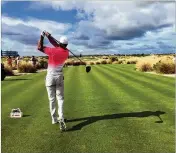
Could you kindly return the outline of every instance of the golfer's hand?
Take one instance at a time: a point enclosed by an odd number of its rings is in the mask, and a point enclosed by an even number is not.
[[[44,30],[41,34],[41,36],[45,37],[45,32]]]
[[[45,31],[44,32],[47,38],[48,37],[51,35],[49,32]]]

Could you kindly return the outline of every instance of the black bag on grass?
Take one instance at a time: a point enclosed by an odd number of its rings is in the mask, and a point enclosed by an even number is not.
[[[1,63],[1,80],[2,82],[5,78],[6,76],[5,67],[4,69],[4,64]]]

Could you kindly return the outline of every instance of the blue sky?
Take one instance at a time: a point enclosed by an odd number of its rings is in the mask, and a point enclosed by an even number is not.
[[[65,35],[69,38],[69,43],[68,48],[75,52],[77,54],[81,53],[84,54],[120,54],[149,53],[175,53],[175,45],[174,41],[176,38],[175,31],[175,7],[174,2],[159,2],[115,1],[87,1],[76,0],[72,1],[37,1],[29,2],[31,1],[2,2],[2,32],[1,46],[2,50],[17,50],[21,56],[28,55],[45,55],[36,50],[36,45],[42,31],[42,30],[46,30],[52,34],[55,38],[59,39],[60,36]],[[45,41],[45,45],[51,46],[46,37]]]

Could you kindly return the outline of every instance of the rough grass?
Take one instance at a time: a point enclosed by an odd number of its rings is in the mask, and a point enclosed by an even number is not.
[[[64,104],[65,116],[68,120],[67,124],[68,132],[60,133],[58,125],[52,125],[48,105],[48,99],[46,90],[44,86],[44,80],[46,73],[44,72],[6,79],[2,83],[2,110],[1,114],[2,122],[2,152],[7,153],[32,153],[75,152],[88,152],[145,153],[166,153],[175,153],[174,126],[175,115],[174,110],[174,99],[175,95],[174,88],[174,78],[169,78],[162,76],[147,74],[140,72],[134,70],[134,65],[93,65],[90,73],[86,73],[84,66],[64,68],[65,80],[65,100]],[[19,106],[24,113],[25,117],[18,119],[10,119],[9,114],[12,108],[18,108]]]
[[[13,76],[14,75],[13,71],[13,67],[11,67],[7,64],[5,62],[4,67],[4,69],[7,76]]]
[[[37,69],[46,69],[48,66],[48,61],[45,59],[39,59],[38,63],[37,64]]]
[[[35,73],[37,70],[38,69],[31,64],[32,63],[24,62],[24,61],[20,63],[17,70],[18,70],[19,73]]]
[[[175,63],[173,61],[169,60],[162,60],[158,62],[153,66],[155,71],[158,73],[169,74],[174,74],[175,72]]]
[[[138,62],[136,65],[137,70],[144,72],[151,71],[153,70],[153,66],[150,62],[146,61],[144,62]]]
[[[140,58],[137,60],[136,69],[143,72],[151,71],[155,70],[158,73],[171,74],[175,73],[175,65],[173,61],[173,56],[160,56],[162,57],[155,55],[151,55],[153,56],[148,56],[141,58]]]

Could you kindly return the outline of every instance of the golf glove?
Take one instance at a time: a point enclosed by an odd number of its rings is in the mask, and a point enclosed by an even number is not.
[[[45,32],[44,30],[41,34],[41,36],[45,37]]]

